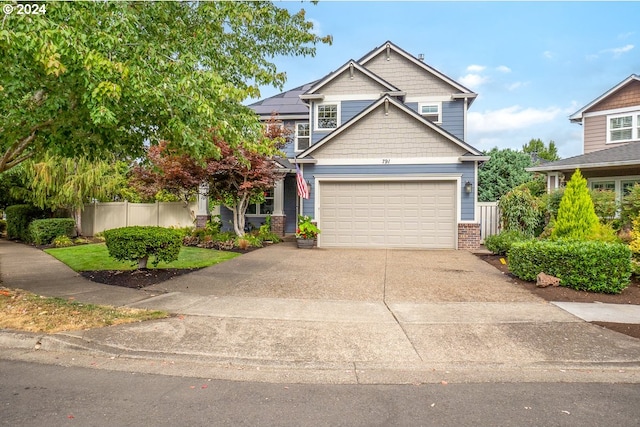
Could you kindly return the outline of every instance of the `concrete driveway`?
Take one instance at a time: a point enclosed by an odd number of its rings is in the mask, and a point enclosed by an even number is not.
[[[4,285],[26,288],[46,296],[73,297],[76,301],[168,310],[179,315],[163,320],[45,336],[0,334],[0,345],[23,349],[8,353],[11,357],[120,370],[223,379],[288,382],[389,384],[430,382],[537,381],[640,382],[640,340],[592,325],[518,287],[493,267],[466,251],[296,249],[294,242],[278,244],[140,291],[96,284],[87,281],[42,252],[29,247],[0,241]],[[65,358],[60,352],[74,352]],[[36,347],[41,351],[24,351]]]

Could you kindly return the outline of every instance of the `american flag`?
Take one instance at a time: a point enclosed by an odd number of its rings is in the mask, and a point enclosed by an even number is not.
[[[299,168],[298,164],[297,163],[295,164],[296,168],[296,176],[297,190],[298,196],[299,196],[305,199],[309,199],[310,195],[309,194],[309,189],[300,169]]]

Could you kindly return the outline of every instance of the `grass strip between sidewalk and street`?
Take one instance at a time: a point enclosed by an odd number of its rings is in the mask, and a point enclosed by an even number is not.
[[[43,297],[23,290],[0,287],[0,328],[34,332],[55,333],[63,331],[85,330],[89,329],[115,325],[167,318],[169,314],[165,312],[121,307],[101,306],[76,302],[71,298],[67,299],[59,298]]]
[[[126,261],[119,261],[109,256],[108,249],[104,243],[46,249],[45,252],[55,257],[75,271],[118,270],[137,270],[137,263]],[[161,262],[155,267],[151,265],[152,257],[149,264],[150,268],[164,269],[168,268],[179,269],[190,269],[207,267],[233,258],[239,255],[238,253],[193,247],[182,247],[178,259],[170,263]]]

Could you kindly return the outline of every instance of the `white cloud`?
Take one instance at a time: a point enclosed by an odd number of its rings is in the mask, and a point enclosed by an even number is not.
[[[471,112],[468,114],[469,126],[470,131],[481,133],[489,133],[518,130],[542,123],[547,123],[552,121],[561,115],[567,115],[566,111],[557,107],[550,107],[545,109],[525,108],[516,105],[497,110],[480,112]]]
[[[490,78],[476,74],[471,73],[466,75],[459,78],[459,82],[463,85],[470,88],[477,88],[488,81]]]
[[[497,67],[496,70],[503,73],[510,73],[512,70],[508,67],[504,65],[501,65]]]
[[[530,85],[529,84],[529,82],[524,82],[518,81],[507,85],[506,87],[508,91],[513,91],[519,88]]]
[[[635,33],[635,31],[629,31],[631,32],[623,33],[622,33],[618,35],[618,39],[626,39],[634,35]]]
[[[634,45],[630,44],[628,44],[623,47],[610,49],[608,51],[612,53],[613,53],[614,57],[618,57],[624,53],[626,53],[630,51],[634,48]]]
[[[317,36],[321,36],[322,34],[320,23],[318,20],[311,18],[310,18],[307,20],[313,24],[313,27],[310,32],[315,35]]]
[[[467,71],[470,73],[478,73],[483,71],[487,68],[485,66],[474,64],[470,65],[469,65],[466,70]]]
[[[544,57],[548,59],[552,59],[556,56],[555,55],[553,52],[549,51],[544,51],[543,54]]]

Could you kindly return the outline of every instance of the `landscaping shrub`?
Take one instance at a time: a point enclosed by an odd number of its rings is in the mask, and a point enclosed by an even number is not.
[[[150,226],[133,226],[108,230],[104,232],[105,240],[110,256],[121,261],[129,261],[138,262],[138,267],[142,269],[146,268],[149,257],[154,256],[152,265],[156,266],[159,262],[163,261],[168,263],[177,260],[181,246],[182,238],[179,230]]]
[[[498,234],[487,237],[484,242],[485,247],[493,253],[497,255],[506,255],[511,247],[513,243],[524,241],[530,238],[520,231],[515,231],[504,231]]]
[[[597,190],[591,190],[590,194],[594,207],[595,212],[602,223],[610,223],[614,220],[619,208],[615,192],[610,190],[605,190],[599,189]]]
[[[526,281],[535,281],[537,275],[541,272],[558,277],[561,285],[578,290],[605,293],[619,293],[629,285],[631,272],[631,250],[624,244],[589,241],[568,240],[546,241],[533,240],[513,244],[508,255],[509,270],[516,276]]]
[[[7,225],[7,224],[6,220],[4,220],[0,219],[0,235],[4,233],[6,229]]]
[[[622,227],[631,227],[632,221],[640,215],[640,184],[635,184],[629,191],[622,199],[621,203],[620,216],[622,224]]]
[[[33,220],[29,225],[28,229],[32,242],[38,245],[46,245],[52,242],[57,236],[72,236],[75,232],[75,221],[70,218],[51,218],[47,219],[41,219]]]
[[[529,189],[525,186],[520,186],[515,188],[506,194],[500,199],[499,204],[501,215],[502,227],[504,231],[514,231],[522,233],[529,237],[534,237],[541,231],[543,222],[543,213],[541,209],[540,200],[532,195]]]
[[[6,208],[5,210],[7,221],[7,237],[10,239],[18,239],[24,242],[31,242],[31,238],[28,227],[30,222],[35,219],[45,218],[46,214],[43,210],[31,205],[13,205]]]
[[[69,247],[74,245],[74,243],[70,238],[70,237],[66,235],[62,235],[55,238],[54,238],[52,242],[54,247],[58,248],[63,247]]]
[[[564,239],[587,240],[594,234],[599,223],[599,219],[595,212],[594,205],[587,187],[587,181],[582,176],[578,168],[576,169],[564,192],[558,211],[554,226],[551,232],[551,239]]]

